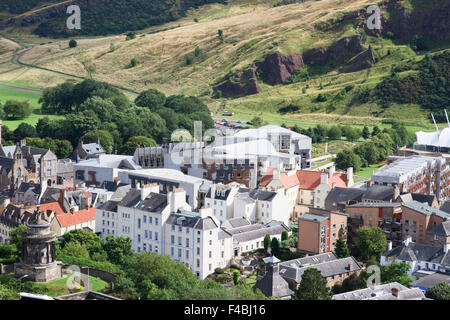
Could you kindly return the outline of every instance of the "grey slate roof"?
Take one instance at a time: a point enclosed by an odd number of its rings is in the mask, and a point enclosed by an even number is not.
[[[136,189],[130,189],[128,192],[119,203],[121,206],[128,207],[134,207],[141,199],[141,191]]]
[[[361,268],[357,262],[353,257],[338,259],[333,255],[335,259],[328,260],[323,262],[319,262],[308,264],[304,264],[298,263],[298,259],[284,262],[280,264],[280,275],[288,279],[293,280],[300,284],[302,276],[306,269],[310,268],[314,268],[319,270],[323,277],[328,277],[361,270]],[[330,256],[327,258],[330,259]],[[314,256],[310,257],[313,258]]]
[[[248,222],[248,219],[244,217],[235,217],[237,218],[232,218],[227,220],[222,224],[222,228],[235,228],[249,225],[251,224],[249,220]]]
[[[209,230],[213,229],[218,228],[218,226],[211,217],[202,218],[194,213],[187,211],[182,210],[178,213],[172,213],[168,218],[166,222],[168,224],[191,228],[199,230]]]
[[[450,220],[447,220],[438,225],[426,233],[435,234],[441,236],[447,237],[450,236]]]
[[[257,281],[253,288],[253,290],[259,289],[265,296],[270,297],[282,298],[289,297],[294,293],[289,287],[288,283],[278,272],[278,267],[275,267],[275,271],[271,266],[266,273],[263,278]]]
[[[23,184],[22,182],[17,190],[17,192],[23,193],[30,189],[36,194],[40,194],[41,188],[40,184],[29,183],[23,182]]]
[[[101,145],[97,143],[89,143],[87,144],[82,144],[82,147],[84,151],[88,154],[93,155],[100,153],[105,153],[105,151]]]
[[[222,193],[222,190],[216,190],[215,194],[214,195],[214,199],[222,200],[226,200],[231,192],[231,189],[227,188],[229,189],[224,190],[223,189],[224,193]],[[211,193],[211,188],[210,188],[206,196],[208,198],[212,198]]]
[[[254,189],[249,192],[249,195],[252,199],[264,201],[271,201],[277,194],[276,192],[260,190],[261,189]]]
[[[436,273],[431,274],[423,277],[417,280],[413,283],[413,286],[417,286],[428,289],[439,283],[444,282],[445,282],[450,285],[450,274],[448,274],[436,272]]]
[[[263,228],[235,234],[233,236],[233,241],[237,241],[238,243],[250,241],[263,237],[267,234],[271,236],[278,235],[282,233],[285,229],[280,225],[276,226],[266,228],[264,226]]]
[[[97,207],[97,209],[99,209],[112,212],[117,212],[117,209],[119,201],[109,200],[102,204]]]
[[[336,187],[331,190],[326,198],[326,201],[338,203],[338,202],[342,202],[353,201],[360,202],[365,191],[364,189],[354,188],[344,188]]]
[[[383,255],[387,258],[393,257],[399,260],[406,261],[422,261],[446,265],[450,266],[450,261],[448,253],[446,254],[441,247],[437,247],[411,242],[407,246],[403,243],[399,246],[398,246],[387,252]]]
[[[423,214],[428,215],[434,214],[445,219],[450,219],[450,214],[440,210],[434,208],[422,203],[415,201],[411,201],[413,202],[407,202],[402,204],[403,206],[411,209]]]
[[[401,205],[401,203],[395,202],[376,202],[374,203],[370,202],[362,202],[354,204],[353,204],[348,207],[356,207],[367,208],[371,207],[382,208],[391,208],[400,207]]]
[[[387,201],[394,200],[394,187],[375,184],[367,188],[362,197],[363,202],[365,199],[370,200]]]
[[[306,220],[316,222],[321,222],[327,220],[328,220],[328,216],[324,215],[317,214],[311,213],[305,213],[299,217],[299,219],[304,220]]]
[[[441,205],[440,210],[450,214],[450,201],[446,201],[445,203]]]

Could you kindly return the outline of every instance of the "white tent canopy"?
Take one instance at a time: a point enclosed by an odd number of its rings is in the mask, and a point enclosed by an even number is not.
[[[415,142],[419,145],[427,145],[439,147],[450,148],[450,128],[444,128],[444,129],[434,132],[424,132],[422,131],[416,132],[417,142]]]

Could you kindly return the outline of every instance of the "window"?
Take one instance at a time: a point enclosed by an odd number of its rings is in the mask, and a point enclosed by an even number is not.
[[[197,238],[197,243],[200,243],[200,238]]]
[[[143,222],[146,223],[146,222],[147,218],[146,220],[147,216],[145,214],[143,217]]]
[[[153,217],[149,216],[149,223],[152,224],[152,218]]]
[[[171,227],[171,231],[175,231],[175,225],[172,225]]]
[[[174,244],[175,240],[174,242],[175,238],[174,235],[171,235],[171,244]]]
[[[141,220],[139,217],[137,223],[138,221],[138,229],[142,228],[141,227]]]
[[[180,237],[178,237],[178,245],[181,246],[182,244],[182,238]]]
[[[138,243],[142,242],[141,241],[141,236],[142,235],[138,234]]]
[[[209,251],[209,258],[212,258],[212,251]]]
[[[197,255],[200,255],[200,249],[201,248],[197,247]]]
[[[178,228],[178,232],[182,232],[182,226],[179,226]]]
[[[200,261],[201,260],[197,259],[197,268],[201,267],[200,266]]]
[[[171,247],[171,255],[173,258],[174,254],[174,249],[175,248]]]
[[[158,218],[155,218],[155,225],[158,225]]]
[[[189,238],[186,238],[186,247],[189,247]]]
[[[189,252],[190,251],[186,250],[186,259],[189,259]]]
[[[182,250],[180,249],[178,249],[178,257],[181,258],[182,256]]]
[[[157,241],[158,239],[158,232],[155,232],[155,239],[153,239]]]

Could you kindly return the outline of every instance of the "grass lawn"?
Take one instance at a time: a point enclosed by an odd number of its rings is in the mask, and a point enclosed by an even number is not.
[[[51,119],[63,118],[63,116],[53,115],[44,115],[40,114],[40,104],[38,103],[40,96],[39,94],[18,91],[10,89],[4,88],[0,88],[0,103],[3,104],[7,101],[10,100],[28,101],[30,105],[32,110],[32,114],[28,117],[24,119],[20,120],[3,120],[3,125],[6,125],[9,129],[13,130],[17,128],[21,124],[19,123],[25,122],[33,126],[37,123],[40,118],[47,116]]]
[[[319,162],[314,162],[314,166],[310,167],[313,169],[327,164],[335,160],[335,158],[327,158],[326,160]]]
[[[44,288],[48,289],[47,295],[54,297],[79,292],[75,289],[69,290],[67,287],[67,282],[68,278],[66,277],[61,279],[60,279],[46,283],[38,283],[37,285]],[[90,276],[89,277],[92,284],[92,291],[101,291],[106,288],[107,284],[106,282],[100,279]],[[84,289],[83,285],[79,291],[83,291]]]
[[[361,170],[355,173],[355,175],[367,178],[371,178],[373,172],[377,171],[379,168],[385,165],[385,161],[381,163],[372,165],[369,165],[369,167],[363,168],[361,168]],[[355,180],[356,182],[356,179]]]

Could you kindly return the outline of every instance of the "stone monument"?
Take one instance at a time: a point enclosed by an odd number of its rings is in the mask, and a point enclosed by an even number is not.
[[[21,276],[28,276],[36,282],[47,282],[62,278],[62,263],[55,260],[55,245],[56,237],[55,233],[51,231],[50,224],[44,212],[40,211],[39,207],[34,212],[32,216],[26,224],[28,230],[22,234],[22,250],[21,263],[14,263],[14,274]]]

